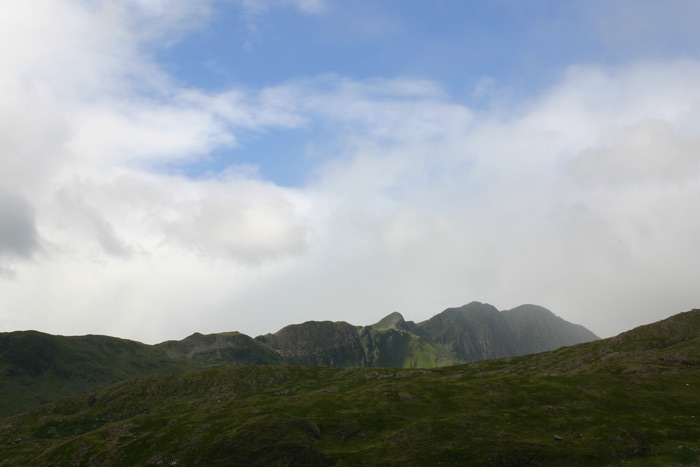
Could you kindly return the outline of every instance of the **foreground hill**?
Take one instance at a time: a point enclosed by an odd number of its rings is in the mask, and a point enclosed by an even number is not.
[[[433,368],[484,359],[519,355],[547,350],[596,339],[595,335],[583,327],[566,322],[546,309],[529,305],[501,313],[491,305],[473,302],[462,307],[449,309],[422,323],[406,322],[399,313],[393,313],[372,326],[354,326],[344,322],[310,322],[286,327],[276,333],[255,338],[236,332],[205,335],[196,333],[180,341],[170,341],[152,346],[132,341],[104,336],[62,337],[31,331],[0,333],[0,417],[10,415],[68,395],[82,394],[131,377],[159,374],[182,374],[196,369],[227,368],[243,365],[322,365],[342,368],[359,367]]]
[[[64,399],[3,420],[0,426],[0,465],[389,465],[414,464],[487,465],[698,465],[700,455],[700,310],[694,310],[611,338],[537,354],[434,369],[402,369],[256,366],[198,371],[179,376],[160,375],[128,380],[90,394]]]

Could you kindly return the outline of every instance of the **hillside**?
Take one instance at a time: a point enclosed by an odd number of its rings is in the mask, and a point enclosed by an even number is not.
[[[700,452],[700,310],[695,310],[609,338],[538,354],[431,369],[296,367],[255,366],[198,371],[179,376],[162,375],[131,379],[87,395],[68,398],[4,420],[0,427],[0,465],[413,465],[434,464],[463,465],[698,465]]]
[[[204,335],[197,332],[182,340],[151,345],[105,336],[64,337],[29,331],[0,334],[0,417],[20,412],[64,396],[85,393],[131,377],[161,374],[182,374],[196,369],[227,368],[243,365],[320,365],[340,368],[361,367],[432,368],[485,359],[518,355],[547,350],[596,339],[593,333],[563,320],[544,308],[526,306],[522,309],[500,312],[490,305],[473,302],[462,307],[449,309],[422,323],[407,322],[399,313],[392,313],[374,325],[354,326],[345,322],[309,322],[288,326],[275,333],[253,338],[237,332]]]
[[[0,406],[0,416],[18,412],[67,395],[84,393],[131,377],[150,375],[156,373],[173,374],[182,372],[181,365],[149,346],[138,342],[104,336],[87,336],[71,337],[55,336],[34,331],[20,331],[0,334]]]

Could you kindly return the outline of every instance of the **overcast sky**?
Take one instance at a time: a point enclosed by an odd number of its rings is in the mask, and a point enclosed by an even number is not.
[[[646,0],[474,0],[2,0],[0,12],[0,331],[35,329],[60,335],[105,334],[153,343],[201,332],[239,331],[254,336],[307,320],[344,320],[356,325],[372,324],[395,310],[414,322],[476,299],[503,309],[534,302],[605,337],[700,306],[700,27],[700,1]]]

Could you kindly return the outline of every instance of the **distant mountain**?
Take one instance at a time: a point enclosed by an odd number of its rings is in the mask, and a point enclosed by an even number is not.
[[[468,362],[529,354],[545,351],[598,339],[596,335],[582,326],[570,323],[558,317],[545,308],[533,305],[525,305],[501,312],[491,305],[473,302],[458,308],[451,308],[417,325],[417,333],[459,362]]]
[[[394,312],[372,326],[353,326],[345,322],[309,322],[288,326],[275,333],[255,338],[276,351],[285,362],[292,365],[322,365],[338,367],[370,367],[387,366],[413,368],[418,367],[432,367],[539,352],[598,339],[596,335],[581,326],[567,322],[546,309],[535,305],[524,305],[501,313],[491,305],[473,302],[461,307],[448,309],[428,320],[417,324],[405,321],[401,314]]]
[[[434,369],[336,368],[325,366],[240,366],[233,368],[192,371],[180,376],[158,375],[130,379],[85,395],[66,398],[3,420],[0,424],[0,466],[71,465],[98,466],[182,465],[205,466],[232,465],[501,465],[512,466],[665,465],[700,465],[700,312],[695,310],[609,338],[530,355],[489,360]],[[446,325],[455,327],[443,344],[465,355],[475,351],[487,356],[498,351],[498,339],[509,335],[510,318],[501,319],[487,305],[471,304],[413,326],[395,313],[377,323],[371,330],[415,333],[416,328],[442,337]],[[304,340],[305,354],[333,357],[348,364],[344,351],[316,352],[315,341],[337,350],[327,340],[307,339],[309,329],[355,343],[355,331],[346,323],[336,327],[327,324],[293,327],[278,338],[295,335]],[[225,351],[229,338],[252,347],[256,345],[233,334],[222,340],[196,335],[178,353],[195,360],[200,348],[205,356],[219,347]],[[528,336],[547,336],[558,324],[543,310],[536,310],[545,320],[527,330]],[[527,308],[502,315],[530,315]]]
[[[285,364],[281,357],[267,346],[242,333],[234,332],[205,335],[196,333],[180,341],[167,341],[157,345],[153,348],[164,353],[170,358],[176,360],[185,360],[198,367],[203,368],[236,366],[241,365],[281,365]]]
[[[539,352],[597,339],[595,335],[581,326],[568,323],[544,308],[528,305],[502,312],[490,305],[474,302],[462,307],[448,309],[428,320],[417,324],[394,312],[371,326],[354,326],[345,322],[313,321],[288,326],[275,333],[253,338],[237,332],[204,335],[196,333],[180,341],[169,341],[153,345],[104,336],[63,337],[32,331],[0,333],[0,416],[10,415],[67,395],[84,393],[131,377],[155,374],[180,374],[197,369],[234,367],[244,365],[366,367],[431,368],[467,362]]]
[[[523,305],[509,310],[503,311],[502,314],[509,324],[514,345],[515,355],[522,355],[541,352],[572,345],[572,343],[581,343],[596,340],[597,336],[583,326],[570,323],[555,315],[545,308],[534,305]]]
[[[372,327],[353,326],[344,322],[308,322],[301,324],[288,326],[274,334],[269,334],[255,338],[277,352],[284,361],[291,365],[316,365],[340,367],[436,367],[459,363],[454,358],[439,350],[430,342],[408,330],[413,323],[407,324],[399,313],[393,313]]]

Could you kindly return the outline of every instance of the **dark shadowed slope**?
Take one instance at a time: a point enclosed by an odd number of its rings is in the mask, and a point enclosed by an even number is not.
[[[597,340],[597,336],[586,328],[566,321],[545,308],[535,305],[523,305],[501,312],[509,323],[515,350],[515,355],[523,355],[551,350],[561,347]]]
[[[150,346],[132,341],[104,336],[63,337],[33,331],[20,331],[11,333],[0,333],[0,416],[17,412],[67,395],[84,393],[127,378],[158,373],[179,373],[179,365],[162,352],[158,352]]]
[[[472,302],[459,308],[450,308],[428,320],[417,324],[418,333],[460,362],[467,362],[535,353],[599,339],[597,336],[582,326],[569,323],[546,309],[535,305],[525,305],[509,310],[501,312],[491,305],[477,302]]]

